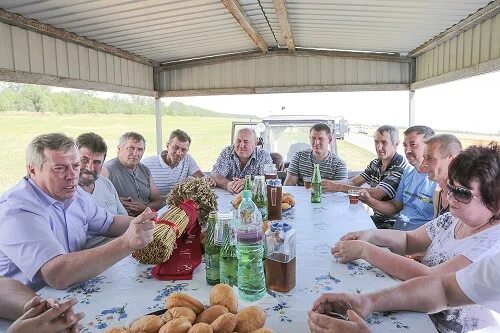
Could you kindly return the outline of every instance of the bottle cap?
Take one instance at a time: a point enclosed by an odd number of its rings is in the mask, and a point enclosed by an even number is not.
[[[281,187],[282,185],[281,183],[281,179],[268,179],[267,181],[267,185],[274,187]]]
[[[242,193],[242,198],[247,199],[251,199],[252,197],[252,192],[249,190],[244,190],[240,193]]]

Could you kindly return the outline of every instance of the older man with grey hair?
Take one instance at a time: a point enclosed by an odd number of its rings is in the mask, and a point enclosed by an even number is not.
[[[153,181],[150,170],[145,165],[140,162],[143,156],[145,149],[145,139],[141,134],[134,132],[126,132],[120,138],[118,147],[117,157],[105,163],[102,171],[102,175],[110,179],[115,187],[121,202],[130,216],[137,216],[148,207],[156,210],[162,207],[164,203],[161,198],[160,194]]]
[[[90,195],[78,186],[80,163],[78,150],[73,140],[65,135],[57,133],[36,136],[27,147],[27,176],[0,197],[0,275],[17,280],[36,290],[47,284],[53,288],[64,289],[73,284],[95,277],[120,260],[129,255],[135,250],[143,248],[153,240],[154,223],[150,220],[156,215],[148,209],[135,219],[110,213],[96,204]],[[91,249],[83,250],[89,234],[117,238],[101,246]]]
[[[265,164],[273,164],[270,154],[262,149],[257,147],[257,136],[254,130],[250,128],[243,128],[238,131],[232,146],[225,147],[220,154],[213,168],[211,176],[213,177],[218,187],[225,189],[233,193],[239,193],[243,188],[245,175],[253,176],[258,175],[263,175],[263,169]]]

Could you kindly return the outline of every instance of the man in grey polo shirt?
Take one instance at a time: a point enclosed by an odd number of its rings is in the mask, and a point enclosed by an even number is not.
[[[290,163],[284,185],[303,185],[305,178],[312,178],[314,164],[319,164],[322,179],[335,180],[346,180],[348,176],[347,168],[345,162],[329,151],[329,146],[333,139],[330,127],[322,123],[318,123],[311,128],[309,138],[310,138],[311,148],[306,150],[297,152]]]
[[[108,177],[115,187],[121,201],[130,216],[137,216],[148,207],[158,210],[164,205],[159,193],[152,179],[151,174],[148,168],[140,162],[144,153],[145,147],[145,140],[143,136],[135,132],[126,132],[120,138],[118,148],[117,158],[111,160],[106,162],[102,170],[102,175]]]
[[[167,196],[175,185],[180,181],[188,177],[204,178],[210,186],[215,186],[215,181],[210,177],[206,176],[200,169],[193,157],[188,153],[191,142],[190,136],[185,132],[179,129],[175,129],[170,135],[166,148],[158,155],[147,157],[142,160],[142,163],[149,168],[154,182],[161,196]]]

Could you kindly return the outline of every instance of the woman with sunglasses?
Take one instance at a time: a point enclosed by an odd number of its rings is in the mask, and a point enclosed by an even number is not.
[[[471,146],[455,158],[450,164],[447,190],[450,212],[440,216],[415,230],[406,232],[395,230],[369,230],[345,234],[332,250],[332,254],[342,263],[358,259],[364,259],[376,267],[397,278],[404,280],[420,276],[453,273],[487,256],[500,252],[500,146],[493,143],[486,147]],[[465,332],[497,324],[487,309],[475,305],[470,307],[447,310],[430,316],[439,332]],[[403,256],[424,254],[421,263]],[[387,247],[392,251],[387,251],[381,247]]]

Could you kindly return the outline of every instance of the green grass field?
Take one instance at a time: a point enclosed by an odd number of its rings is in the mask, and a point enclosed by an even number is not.
[[[89,114],[63,115],[26,113],[5,113],[0,115],[0,127],[2,131],[2,146],[0,152],[0,194],[16,183],[25,173],[25,148],[34,136],[42,133],[57,132],[62,132],[70,136],[75,137],[82,133],[92,131],[102,136],[108,145],[108,159],[115,157],[116,147],[120,135],[127,131],[136,131],[145,136],[147,142],[145,156],[154,155],[156,150],[155,129],[155,118],[150,115],[117,115]],[[163,135],[165,141],[170,132],[177,128],[187,131],[192,139],[190,152],[204,171],[210,171],[216,159],[222,148],[230,144],[232,118],[169,117],[163,117]],[[338,140],[338,154],[346,162],[350,170],[363,170],[367,164],[375,155],[368,151],[344,141]]]

